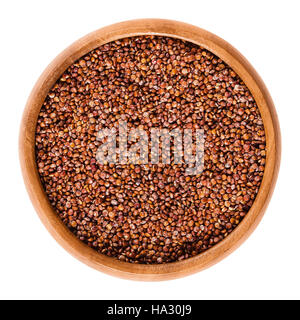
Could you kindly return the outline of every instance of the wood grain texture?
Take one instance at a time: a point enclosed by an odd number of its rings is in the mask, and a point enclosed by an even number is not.
[[[279,169],[281,148],[280,129],[275,109],[271,98],[263,82],[254,69],[242,55],[228,43],[215,35],[197,27],[176,21],[156,19],[143,19],[123,22],[108,26],[91,33],[80,39],[70,46],[54,59],[39,78],[28,99],[21,124],[19,140],[19,149],[20,161],[25,184],[32,202],[40,218],[47,229],[52,235],[68,252],[81,261],[98,270],[108,274],[128,279],[151,281],[165,280],[177,278],[197,272],[211,266],[225,257],[238,247],[252,232],[261,220],[273,192]],[[158,265],[151,265],[135,264],[119,261],[101,254],[90,248],[76,237],[63,223],[51,206],[43,189],[36,166],[35,153],[35,133],[37,120],[40,109],[48,92],[65,70],[78,59],[90,51],[106,43],[119,39],[139,35],[157,35],[177,38],[191,42],[206,48],[224,61],[239,75],[251,92],[259,108],[264,124],[266,136],[266,163],[264,175],[259,192],[253,205],[245,217],[235,230],[223,240],[208,250],[194,257],[182,261]]]

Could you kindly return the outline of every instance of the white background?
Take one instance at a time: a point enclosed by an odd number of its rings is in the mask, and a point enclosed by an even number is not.
[[[87,0],[75,1],[57,0],[45,1],[28,1],[1,1],[0,8],[1,52],[0,57],[1,126],[0,189],[1,208],[0,219],[0,298],[5,299],[155,299],[290,299],[300,298],[300,176],[299,172],[300,86],[300,10],[299,1],[233,1],[227,0],[219,1],[135,0],[91,1]],[[166,18],[190,23],[213,32],[229,42],[247,58],[264,80],[273,98],[279,117],[282,133],[282,161],[278,182],[270,204],[262,221],[248,240],[237,250],[227,258],[209,269],[194,275],[177,280],[154,283],[137,282],[118,279],[93,270],[72,257],[50,236],[36,215],[23,184],[18,157],[18,133],[22,112],[28,96],[39,75],[53,58],[75,40],[96,29],[117,22],[137,18]]]

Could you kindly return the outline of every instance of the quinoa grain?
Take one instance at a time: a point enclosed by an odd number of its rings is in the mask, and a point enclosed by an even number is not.
[[[250,209],[258,192],[264,172],[266,152],[266,142],[263,124],[258,108],[249,90],[235,72],[214,54],[198,46],[181,40],[156,36],[139,36],[111,42],[93,50],[71,65],[59,79],[48,94],[39,114],[36,131],[36,154],[37,168],[46,193],[53,207],[64,223],[79,239],[102,254],[127,262],[152,264],[179,261],[201,253],[221,241],[233,231]],[[204,170],[200,175],[189,176],[185,174],[186,164],[159,164],[99,164],[96,159],[96,153],[100,143],[97,139],[97,132],[102,129],[115,127],[119,120],[127,121],[129,128],[141,128],[149,132],[152,127],[170,129],[203,129],[205,134],[204,159]]]

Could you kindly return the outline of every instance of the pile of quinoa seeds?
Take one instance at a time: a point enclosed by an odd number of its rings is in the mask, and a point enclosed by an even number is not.
[[[51,204],[63,222],[80,240],[100,253],[124,261],[133,263],[156,264],[178,261],[194,256],[212,247],[230,234],[244,218],[254,201],[263,177],[266,154],[266,143],[263,122],[253,97],[239,76],[225,63],[209,51],[198,46],[178,39],[156,36],[138,36],[108,43],[90,52],[71,65],[61,76],[49,92],[39,113],[36,130],[36,158],[38,171],[44,188]],[[107,140],[100,140],[97,132],[106,129],[118,128],[119,121],[126,122],[128,132],[132,129],[142,129],[150,136],[151,129],[179,129],[204,130],[203,172],[192,175],[187,173],[187,163],[174,163],[174,155],[168,163],[141,163],[97,161],[97,151]]]

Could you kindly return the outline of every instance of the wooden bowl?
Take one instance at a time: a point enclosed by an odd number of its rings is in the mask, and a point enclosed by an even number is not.
[[[143,19],[119,23],[102,28],[83,37],[70,46],[54,59],[39,78],[30,95],[24,113],[20,130],[19,145],[21,166],[26,187],[32,202],[41,220],[52,235],[68,252],[81,261],[98,270],[111,275],[129,279],[151,281],[173,279],[188,275],[197,272],[214,264],[224,258],[239,246],[251,233],[259,223],[269,202],[278,174],[280,159],[280,131],[276,113],[272,100],[263,82],[254,69],[242,55],[228,43],[211,33],[191,25],[175,21],[156,19]],[[206,251],[194,257],[182,261],[156,265],[134,264],[120,261],[99,253],[82,242],[65,226],[50,204],[42,186],[37,169],[35,155],[35,133],[38,114],[47,94],[64,71],[79,58],[95,48],[112,41],[119,39],[139,35],[157,35],[177,38],[188,41],[206,48],[224,61],[239,75],[251,92],[259,108],[263,120],[266,136],[266,162],[264,176],[258,193],[253,205],[241,223],[222,241]]]

